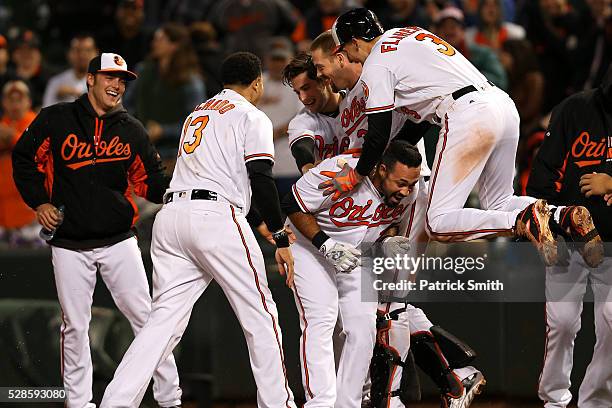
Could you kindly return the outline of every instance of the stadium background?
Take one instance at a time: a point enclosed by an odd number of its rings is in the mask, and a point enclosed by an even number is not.
[[[522,121],[516,180],[517,193],[523,191],[532,158],[542,140],[551,108],[572,93],[597,86],[610,62],[612,38],[611,0],[372,0],[368,1],[308,0],[127,0],[102,2],[67,0],[15,0],[0,2],[0,90],[8,80],[22,79],[30,89],[22,94],[34,113],[46,104],[70,97],[48,86],[56,74],[78,73],[93,41],[99,51],[120,53],[142,76],[125,95],[125,106],[144,123],[171,172],[180,123],[195,102],[215,94],[219,89],[218,67],[225,55],[238,50],[251,50],[262,58],[266,72],[266,95],[260,107],[270,116],[275,126],[276,174],[279,189],[284,192],[298,174],[286,144],[286,124],[301,106],[291,91],[280,83],[280,70],[295,52],[308,49],[309,41],[329,26],[343,10],[362,5],[376,10],[385,27],[420,25],[438,33],[467,55],[488,78],[509,93],[516,102]],[[0,346],[0,386],[59,386],[59,310],[48,249],[36,239],[37,227],[10,190],[10,147],[5,136],[15,132],[4,120],[10,113],[4,92],[0,125]],[[539,406],[535,393],[542,362],[545,332],[543,303],[429,303],[423,306],[430,319],[465,340],[480,353],[476,364],[488,378],[486,393],[475,406]],[[241,329],[217,285],[213,285],[196,305],[190,324],[176,354],[186,397],[184,406],[253,406],[255,390]],[[131,338],[128,324],[117,311],[99,278],[95,296],[91,333],[97,401]],[[298,354],[299,322],[291,294],[273,269],[269,268],[269,279],[279,309],[291,386],[298,398],[302,398]],[[575,396],[594,344],[592,307],[587,305],[576,347],[572,391]],[[157,207],[140,201],[139,240],[150,276],[149,240],[152,221]],[[424,378],[425,401],[435,406],[434,387]],[[271,264],[272,247],[260,242]],[[169,97],[178,102],[167,110]],[[427,146],[435,146],[435,137],[430,137]],[[75,89],[75,82],[59,83]],[[478,206],[475,196],[468,205]]]

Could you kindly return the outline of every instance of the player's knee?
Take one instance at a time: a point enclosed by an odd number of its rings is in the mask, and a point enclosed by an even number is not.
[[[607,328],[608,327],[612,327],[612,302],[605,302],[602,308],[602,317]]]
[[[369,319],[365,318],[361,319],[355,318],[348,321],[343,321],[343,330],[348,339],[349,337],[351,342],[357,346],[371,347],[375,339],[376,333],[376,326],[375,319]]]
[[[444,242],[448,242],[452,240],[452,236],[450,236],[443,234],[442,225],[442,214],[437,211],[428,208],[426,218],[426,227],[425,229],[430,239],[435,241]]]
[[[565,337],[569,339],[573,339],[580,329],[581,325],[580,314],[577,316],[573,315],[560,315],[553,318],[549,316],[548,321],[548,326],[550,333],[559,336]]]

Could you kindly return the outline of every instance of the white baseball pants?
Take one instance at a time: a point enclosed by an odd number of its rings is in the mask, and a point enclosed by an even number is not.
[[[222,202],[182,199],[175,196],[176,200],[163,206],[154,223],[151,253],[154,266],[153,281],[153,302],[151,316],[126,353],[105,393],[101,407],[138,407],[152,375],[158,364],[166,358],[178,343],[186,328],[193,306],[213,279],[217,281],[228,299],[243,329],[248,347],[251,366],[257,387],[257,402],[259,408],[295,408],[292,392],[289,388],[285,370],[281,331],[278,323],[277,310],[268,286],[263,255],[244,215],[237,208]]]
[[[572,251],[569,266],[552,266],[546,268],[546,339],[544,363],[539,382],[539,398],[545,402],[545,408],[566,408],[573,397],[569,390],[573,359],[574,340],[581,326],[581,315],[583,307],[583,298],[589,282],[593,291],[596,342],[592,358],[579,389],[578,408],[591,408],[612,407],[612,364],[610,358],[612,352],[612,257],[606,257],[598,268],[588,268],[578,251]]]
[[[61,357],[63,382],[67,392],[66,407],[71,408],[96,407],[91,401],[93,371],[88,331],[91,317],[91,308],[96,280],[96,272],[99,271],[118,308],[128,320],[135,334],[139,332],[149,317],[151,309],[151,298],[140,251],[138,247],[136,238],[133,237],[109,246],[88,250],[70,250],[52,246],[52,258],[56,285],[63,318],[61,329]],[[154,380],[153,390],[156,401],[163,407],[180,404],[181,392],[176,364],[173,357],[170,353],[152,373]]]
[[[467,94],[455,101],[450,95],[442,102],[438,111],[442,126],[436,150],[433,172],[429,187],[429,198],[426,222],[428,232],[435,241],[464,241],[492,235],[510,235],[519,212],[533,202],[534,198],[514,196],[513,183],[515,157],[519,135],[519,115],[513,102],[506,93],[495,87],[485,85],[479,90]],[[478,187],[480,202],[483,209],[463,208],[474,186]]]
[[[362,302],[361,297],[361,268],[357,268],[350,273],[336,273],[335,269],[308,243],[298,242],[292,246],[295,262],[295,285],[294,296],[299,314],[302,333],[300,340],[300,357],[302,365],[302,376],[306,399],[305,407],[310,408],[318,407],[323,408],[337,407],[348,408],[361,408],[362,390],[367,377],[376,335],[376,302]],[[336,375],[333,340],[334,330],[337,320],[342,329],[343,344]]]

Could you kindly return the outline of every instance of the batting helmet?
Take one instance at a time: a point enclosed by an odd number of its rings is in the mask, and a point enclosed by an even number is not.
[[[334,23],[331,30],[333,38],[336,44],[336,48],[334,52],[339,52],[344,44],[350,41],[354,38],[359,38],[370,41],[384,33],[383,28],[376,15],[371,10],[364,8],[357,8],[346,12],[339,16]]]

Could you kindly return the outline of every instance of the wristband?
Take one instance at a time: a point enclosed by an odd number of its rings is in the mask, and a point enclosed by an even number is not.
[[[286,248],[290,246],[289,243],[289,238],[287,233],[285,229],[282,229],[278,231],[271,234],[278,248]]]
[[[312,238],[311,242],[318,251],[324,243],[325,241],[329,239],[329,236],[322,230],[321,230]]]

